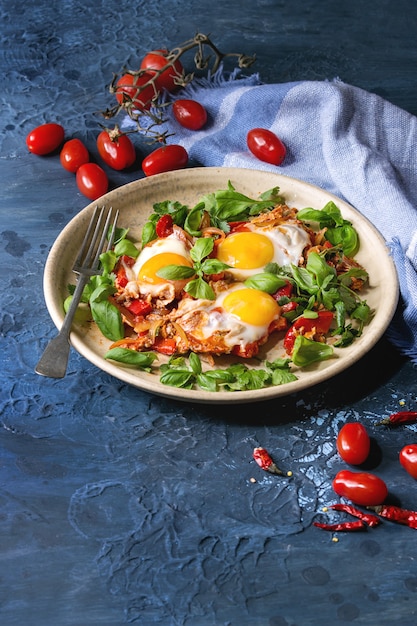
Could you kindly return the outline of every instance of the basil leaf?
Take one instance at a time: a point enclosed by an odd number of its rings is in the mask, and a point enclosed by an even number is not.
[[[162,278],[169,280],[180,280],[190,278],[195,275],[195,271],[192,267],[181,265],[169,264],[159,269],[156,273],[156,275]]]
[[[333,201],[329,201],[322,209],[322,213],[332,218],[334,222],[337,226],[341,226],[344,222],[341,212],[337,205]]]
[[[206,373],[202,373],[197,375],[196,382],[200,388],[206,391],[214,392],[218,391],[218,385],[216,379],[210,376]]]
[[[198,203],[188,214],[185,220],[184,225],[184,229],[190,234],[195,237],[199,237],[201,234],[201,223],[204,211],[204,203]]]
[[[118,341],[124,337],[124,329],[121,314],[117,308],[107,300],[90,300],[90,306],[93,319],[105,337],[113,341]]]
[[[315,209],[308,207],[298,211],[297,216],[298,220],[304,221],[308,223],[313,222],[317,222],[320,228],[328,227],[332,227],[335,223],[332,217],[328,215],[324,212],[320,210]]]
[[[311,340],[302,335],[298,335],[295,340],[292,356],[292,360],[295,365],[301,367],[305,367],[315,362],[327,359],[333,355],[333,347],[327,344],[314,341]]]
[[[192,352],[191,352],[189,356],[189,360],[190,366],[194,374],[197,375],[202,373],[202,370],[201,361],[199,357],[196,353]]]
[[[110,274],[113,270],[116,264],[118,255],[113,251],[111,249],[110,251],[103,253],[99,257],[102,269],[102,274]]]
[[[190,251],[190,255],[193,261],[199,263],[212,252],[214,245],[214,240],[210,237],[202,237],[197,239],[194,245]]]
[[[92,302],[107,301],[108,297],[114,293],[115,293],[115,288],[112,284],[108,284],[104,283],[105,284],[99,284],[94,290],[91,294],[89,300],[91,306]]]
[[[152,221],[148,220],[144,225],[143,229],[142,230],[141,238],[142,246],[144,246],[150,242],[157,238],[155,225]]]
[[[196,299],[200,299],[215,300],[215,294],[213,290],[208,283],[207,283],[200,277],[195,279],[188,282],[184,289],[190,295]]]
[[[269,294],[275,293],[279,288],[284,286],[287,282],[284,278],[279,277],[275,274],[268,272],[264,272],[253,275],[244,281],[245,286],[263,291]]]
[[[130,349],[117,347],[109,350],[104,356],[105,359],[113,360],[122,363],[134,366],[151,372],[151,365],[156,358],[157,360],[157,354],[150,352],[140,352]]]
[[[341,246],[344,253],[347,257],[352,257],[356,255],[359,249],[360,245],[358,233],[351,224],[345,223],[344,225],[327,229],[325,235],[326,239],[335,246]]]
[[[165,385],[173,386],[179,388],[183,388],[192,389],[194,385],[195,378],[193,373],[187,370],[179,370],[161,367],[162,373],[160,378],[160,382]]]
[[[118,258],[119,257],[125,255],[136,259],[139,254],[139,251],[132,241],[128,239],[124,239],[117,243],[114,248],[114,252]]]
[[[219,273],[230,268],[230,266],[216,259],[205,259],[201,265],[201,269],[203,273],[208,275],[215,274]]]

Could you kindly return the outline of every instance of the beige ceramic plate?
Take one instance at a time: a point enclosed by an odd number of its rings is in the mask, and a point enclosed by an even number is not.
[[[284,385],[251,391],[229,392],[207,392],[168,387],[159,383],[159,376],[116,364],[103,358],[110,344],[100,333],[94,325],[74,326],[70,341],[78,352],[99,368],[121,380],[148,392],[187,401],[205,403],[246,403],[287,395],[318,384],[338,374],[356,362],[372,348],[385,331],[394,313],[398,298],[398,283],[395,268],[380,234],[366,219],[349,205],[319,188],[292,178],[267,172],[230,168],[195,168],[162,174],[130,183],[107,194],[96,203],[90,204],[67,225],[56,240],[47,259],[44,278],[44,293],[49,312],[58,329],[63,322],[63,301],[68,296],[67,285],[74,282],[71,268],[95,204],[111,206],[120,210],[119,226],[130,227],[129,237],[139,240],[142,226],[151,212],[154,203],[169,199],[193,206],[201,195],[226,188],[229,180],[239,192],[254,197],[278,185],[288,204],[300,209],[308,206],[320,209],[330,200],[334,200],[345,218],[353,223],[360,235],[361,249],[356,258],[370,273],[370,288],[363,296],[375,311],[375,316],[362,335],[351,347],[335,350],[335,357],[296,373],[299,380]],[[281,342],[274,336],[264,347],[261,357],[270,360],[284,355]],[[223,356],[215,366],[227,366],[228,360]]]

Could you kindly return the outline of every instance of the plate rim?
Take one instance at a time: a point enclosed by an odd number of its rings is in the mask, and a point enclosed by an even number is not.
[[[132,181],[109,192],[97,200],[89,203],[70,220],[57,236],[50,250],[45,264],[43,282],[44,297],[48,312],[58,330],[63,322],[64,314],[54,305],[55,293],[51,279],[55,269],[58,252],[65,243],[69,233],[78,221],[88,221],[91,213],[96,205],[112,205],[118,196],[155,185],[164,184],[174,177],[184,183],[190,177],[221,174],[225,179],[241,175],[252,177],[260,175],[272,180],[276,178],[276,184],[265,189],[285,183],[323,193],[329,200],[333,199],[336,204],[342,204],[341,210],[348,208],[366,227],[386,250],[385,262],[390,272],[390,297],[382,325],[375,329],[371,326],[365,336],[365,348],[349,353],[348,358],[332,363],[330,369],[320,370],[310,373],[309,377],[281,385],[262,388],[257,390],[208,392],[200,389],[185,389],[166,386],[158,381],[138,376],[139,372],[106,360],[83,344],[82,337],[75,329],[70,334],[71,345],[76,351],[98,368],[116,378],[145,392],[164,397],[188,402],[208,404],[249,403],[273,399],[296,393],[324,382],[346,370],[368,353],[384,334],[394,315],[399,299],[399,283],[396,268],[385,240],[374,224],[358,210],[337,195],[311,183],[281,173],[243,168],[221,167],[198,167],[168,172]]]

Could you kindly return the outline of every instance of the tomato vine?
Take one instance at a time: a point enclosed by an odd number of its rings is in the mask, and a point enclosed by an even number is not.
[[[154,141],[164,143],[169,135],[167,131],[161,132],[160,127],[166,120],[165,113],[167,105],[163,97],[166,83],[160,78],[170,72],[173,87],[180,89],[188,85],[195,77],[195,71],[209,71],[212,75],[217,71],[226,58],[233,58],[237,60],[237,64],[240,69],[247,69],[256,61],[256,55],[251,56],[241,53],[228,52],[224,53],[215,45],[208,35],[197,33],[193,38],[170,50],[155,50],[148,53],[154,57],[163,56],[165,63],[158,62],[151,72],[148,66],[142,69],[134,70],[124,67],[121,74],[114,74],[108,90],[116,99],[116,104],[100,113],[107,121],[122,113],[127,114],[131,120],[136,123],[136,128],[129,132],[138,132],[149,137]],[[181,62],[186,54],[194,51],[193,59],[195,70],[187,72]],[[121,80],[127,76],[125,89],[121,97]]]

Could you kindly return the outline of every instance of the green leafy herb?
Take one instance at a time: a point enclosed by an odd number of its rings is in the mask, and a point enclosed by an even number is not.
[[[333,245],[341,248],[347,257],[352,257],[358,252],[360,243],[358,233],[349,221],[344,219],[340,210],[334,202],[331,201],[326,204],[322,210],[318,210],[310,208],[301,209],[298,213],[297,218],[308,223],[317,222],[320,228],[326,228],[325,238]]]
[[[325,343],[316,342],[309,339],[302,335],[298,335],[295,340],[292,356],[292,360],[294,364],[300,367],[305,367],[315,362],[330,358],[334,352],[332,346]]]
[[[259,389],[266,387],[284,384],[296,380],[296,376],[290,371],[290,359],[278,359],[272,362],[265,361],[264,368],[250,368],[242,363],[233,364],[227,368],[209,370],[203,373],[199,356],[194,353],[190,353],[188,363],[184,357],[171,357],[167,364],[161,365],[161,375],[160,380],[162,384],[177,387],[191,389],[197,386],[203,390],[215,392],[220,390],[229,391],[239,391]]]
[[[145,370],[150,372],[152,363],[157,359],[157,355],[152,352],[140,352],[130,349],[117,347],[109,350],[104,356],[104,358],[125,364],[134,366],[140,369]]]
[[[215,299],[215,293],[204,277],[206,275],[216,274],[228,268],[228,265],[215,259],[211,259],[205,258],[212,253],[214,242],[211,237],[199,237],[190,251],[190,256],[194,263],[192,267],[176,265],[168,265],[158,270],[157,275],[168,280],[181,280],[197,276],[185,285],[184,290],[195,298],[213,300]]]
[[[273,273],[269,272],[263,272],[254,275],[250,277],[244,281],[245,286],[263,291],[267,293],[272,294],[276,292],[279,288],[284,286],[287,282],[285,278],[280,277]]]

